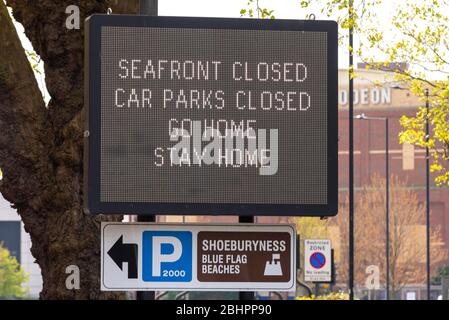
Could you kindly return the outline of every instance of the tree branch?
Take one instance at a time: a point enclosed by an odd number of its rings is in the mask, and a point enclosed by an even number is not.
[[[3,1],[0,1],[0,51],[2,55],[0,63],[0,167],[3,172],[3,179],[0,184],[0,190],[7,200],[18,205],[30,202],[31,196],[39,191],[39,179],[35,178],[47,157],[48,144],[51,143],[52,138],[46,127],[47,110],[44,104],[41,93],[37,85],[34,75],[7,9]],[[31,187],[35,187],[34,191]]]
[[[50,116],[50,121],[55,129],[60,129],[72,120],[83,107],[83,87],[84,19],[95,13],[105,13],[110,6],[114,13],[137,13],[139,0],[112,0],[100,1],[88,0],[80,1],[78,5],[80,12],[80,30],[70,30],[66,28],[66,20],[69,16],[65,11],[68,6],[75,3],[71,0],[63,0],[59,1],[49,0],[30,1],[18,0],[7,0],[8,5],[12,6],[14,17],[24,25],[26,35],[30,40],[35,50],[41,57],[45,64],[46,82],[47,88],[52,98],[49,104]]]

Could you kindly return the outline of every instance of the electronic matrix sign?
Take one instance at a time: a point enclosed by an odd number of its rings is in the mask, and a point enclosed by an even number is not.
[[[86,101],[87,111],[85,185],[86,206],[93,213],[170,214],[300,215],[330,216],[337,213],[337,24],[332,21],[314,21],[190,18],[107,15],[93,15],[86,22]]]

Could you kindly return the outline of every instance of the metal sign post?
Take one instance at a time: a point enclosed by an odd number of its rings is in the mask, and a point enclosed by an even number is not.
[[[254,300],[255,298],[255,292],[249,292],[243,291],[239,293],[239,300]],[[239,216],[239,223],[255,223],[255,217],[253,216]]]
[[[140,0],[140,15],[157,16],[158,14],[158,0]],[[139,291],[136,294],[136,300],[155,300],[155,292]],[[137,222],[156,222],[156,215],[143,215],[145,216],[139,215],[141,216],[137,216]]]
[[[350,300],[354,300],[354,246],[355,248],[354,229],[355,225],[354,218],[354,137],[354,95],[354,78],[352,72],[354,71],[353,54],[354,54],[353,37],[354,31],[353,24],[351,24],[349,30],[349,76],[349,131],[349,220],[349,250],[348,254],[349,258],[348,267],[348,282],[349,296]],[[348,5],[349,15],[350,19],[354,19],[353,9],[354,11],[353,0],[349,0]]]

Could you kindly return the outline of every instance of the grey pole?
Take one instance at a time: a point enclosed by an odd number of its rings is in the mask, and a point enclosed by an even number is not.
[[[429,148],[426,144],[426,260],[427,282],[427,299],[430,300],[430,292],[431,294],[430,285],[430,155]],[[426,121],[425,125],[426,137],[426,143],[429,139],[429,122],[428,118],[429,112],[429,89],[427,88],[425,89],[426,101]]]
[[[386,155],[385,161],[386,167],[386,226],[386,299],[390,301],[390,241],[390,229],[389,194],[389,122],[388,118],[385,118],[385,125]]]
[[[158,16],[158,0],[140,0],[140,8],[139,12],[141,15]],[[136,291],[136,300],[155,300],[155,291]],[[153,216],[138,216],[137,219],[138,222],[155,222],[157,217]]]
[[[353,123],[354,98],[353,96],[354,86],[352,74],[349,74],[349,251],[349,296],[350,300],[354,300],[354,149],[353,130],[354,132]],[[349,64],[350,72],[353,71],[354,64],[353,61],[353,29],[352,24],[349,30]],[[349,0],[349,17],[353,19],[353,0]]]
[[[158,0],[140,0],[140,14],[143,15],[157,16],[158,14]]]
[[[239,300],[255,300],[255,292],[245,292],[241,291],[243,292],[239,292]],[[255,217],[253,216],[239,216],[239,223],[254,223],[255,221]],[[257,9],[257,17],[259,20],[259,2],[258,0],[256,1]]]
[[[242,292],[239,292],[239,300],[255,300],[255,293],[250,291],[248,292],[244,291],[240,291]],[[255,223],[254,216],[239,216],[239,223]]]

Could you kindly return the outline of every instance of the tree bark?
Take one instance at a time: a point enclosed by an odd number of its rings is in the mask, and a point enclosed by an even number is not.
[[[0,183],[0,192],[17,210],[32,241],[32,253],[41,269],[43,278],[43,288],[40,299],[113,299],[126,297],[123,293],[100,292],[100,221],[119,221],[121,216],[92,216],[82,211],[83,121],[83,44],[84,34],[82,22],[79,30],[69,30],[64,26],[68,16],[64,9],[74,1],[32,0],[8,0],[7,5],[13,8],[13,17],[23,24],[27,36],[45,64],[46,85],[52,99],[46,108],[31,68],[5,5],[0,1],[0,166],[4,176]],[[79,3],[81,22],[92,13],[105,13],[110,6],[114,13],[136,13],[138,9],[138,0],[122,1],[115,0],[103,1],[84,0]],[[80,290],[70,290],[66,288],[66,268],[70,265],[76,265],[80,270]]]

